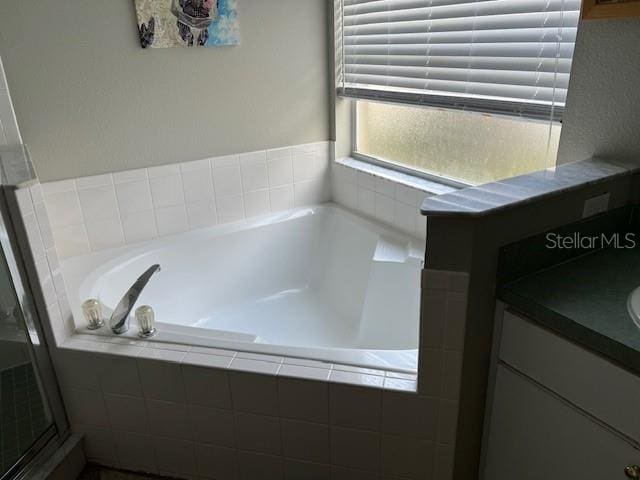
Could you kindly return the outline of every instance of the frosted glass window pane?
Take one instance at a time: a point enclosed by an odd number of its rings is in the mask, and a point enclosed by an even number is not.
[[[555,122],[551,128],[549,122],[527,120],[459,111],[412,107],[363,101],[357,101],[357,152],[420,171],[476,184],[498,180],[546,168],[555,165],[561,126]]]

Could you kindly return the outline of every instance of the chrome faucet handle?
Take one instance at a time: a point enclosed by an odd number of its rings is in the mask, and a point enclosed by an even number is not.
[[[114,334],[122,334],[129,330],[129,315],[135,304],[139,296],[142,292],[152,275],[162,270],[159,264],[154,264],[145,271],[133,284],[124,295],[114,310],[110,318],[110,326]]]

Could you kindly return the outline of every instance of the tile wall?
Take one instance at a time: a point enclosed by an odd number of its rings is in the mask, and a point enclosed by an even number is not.
[[[54,359],[73,431],[85,434],[85,449],[90,460],[106,465],[191,479],[241,480],[333,480],[372,479],[449,480],[452,475],[456,422],[455,400],[449,400],[458,390],[443,373],[444,364],[428,366],[428,378],[421,373],[421,379],[430,391],[418,394],[406,391],[409,376],[348,367],[337,376],[326,363],[281,358],[198,347],[171,346],[120,339],[98,343],[93,336],[75,335],[57,350]]]
[[[181,163],[45,183],[42,186],[60,258],[66,258],[121,245],[237,220],[286,209],[329,201],[331,194],[329,182],[329,141],[233,155]]]
[[[424,239],[426,235],[426,218],[420,214],[420,207],[424,199],[438,192],[425,185],[421,188],[416,188],[394,180],[387,170],[350,159],[345,159],[332,163],[332,193],[334,201],[360,214],[377,220],[392,226],[407,234]]]

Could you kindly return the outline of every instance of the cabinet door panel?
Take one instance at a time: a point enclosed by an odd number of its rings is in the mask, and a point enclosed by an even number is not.
[[[494,401],[491,415],[485,474],[485,480],[551,480],[555,479],[606,480],[625,479],[624,466],[640,463],[640,452],[620,437],[514,371],[499,364],[497,372]]]

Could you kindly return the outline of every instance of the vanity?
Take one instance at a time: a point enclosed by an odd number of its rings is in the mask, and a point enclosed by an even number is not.
[[[627,207],[503,247],[499,264],[496,319],[483,442],[483,473],[486,480],[572,479],[597,480],[640,478],[640,330],[630,314],[630,295],[640,284],[640,232],[637,207]]]

